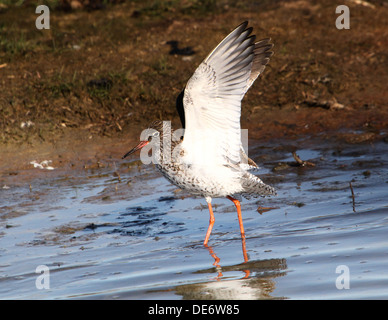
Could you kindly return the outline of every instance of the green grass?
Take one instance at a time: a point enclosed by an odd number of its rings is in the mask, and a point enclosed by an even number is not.
[[[149,0],[143,1],[135,1],[142,4],[142,8],[138,11],[140,15],[145,15],[151,17],[160,17],[162,18],[167,16],[170,14],[176,15],[178,13],[188,15],[198,15],[203,16],[203,15],[215,13],[223,10],[225,4],[227,3],[230,5],[234,6],[234,1],[219,1],[218,4],[216,0],[190,0],[186,1],[176,0]]]
[[[59,0],[37,0],[30,2],[32,3],[25,1],[27,0],[0,0],[0,4],[7,6],[14,6],[31,5],[37,7],[35,6],[42,5],[46,5],[50,7],[52,9],[60,8],[61,6],[61,1]],[[101,5],[106,5],[111,3],[113,1],[109,0],[103,0]]]
[[[12,55],[16,55],[20,54],[22,55],[29,51],[33,50],[35,46],[32,42],[27,39],[26,32],[20,31],[13,33],[4,33],[0,31],[0,52],[4,52],[4,53]]]
[[[57,7],[60,1],[58,0],[45,0],[41,1],[37,0],[32,3],[33,6],[37,6],[43,4],[49,6],[50,8],[54,8]],[[20,6],[25,5],[26,1],[27,0],[0,0],[0,4],[7,6],[16,6],[16,7]]]
[[[2,4],[8,6],[12,5],[19,6],[23,4],[24,0],[16,0],[18,1],[12,0],[0,0],[0,4]]]

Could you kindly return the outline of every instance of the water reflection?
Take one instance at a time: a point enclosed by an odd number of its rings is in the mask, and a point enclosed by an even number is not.
[[[217,275],[212,281],[200,283],[182,285],[175,288],[176,295],[181,295],[183,299],[191,299],[200,300],[205,299],[228,300],[251,300],[262,299],[285,298],[283,297],[276,297],[272,295],[275,285],[274,278],[285,275],[287,267],[286,259],[270,259],[249,261],[246,249],[246,243],[245,238],[242,238],[242,250],[244,262],[234,265],[223,267],[220,259],[211,246],[206,246],[210,254],[213,258]],[[194,273],[214,273],[214,268],[199,270]],[[236,272],[240,274],[236,279]]]
[[[217,279],[218,279],[223,276],[222,274],[220,264],[219,266],[220,259],[214,252],[213,248],[211,246],[205,245],[205,246],[208,250],[210,255],[215,259],[215,262],[212,264],[217,267],[215,268],[218,270],[218,274]],[[246,248],[246,239],[244,235],[241,239],[242,243],[242,249],[244,261],[244,263],[247,263],[248,261],[248,256]],[[248,278],[250,273],[250,271],[248,270],[244,270],[244,271],[246,274],[244,278]]]

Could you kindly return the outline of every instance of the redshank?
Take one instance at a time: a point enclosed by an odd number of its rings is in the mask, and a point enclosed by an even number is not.
[[[184,129],[184,135],[177,139],[171,139],[176,132],[169,127],[169,122],[155,121],[148,127],[146,135],[149,139],[141,141],[138,145],[123,156],[124,158],[150,143],[158,146],[152,150],[156,166],[165,177],[176,186],[193,194],[205,197],[209,208],[210,220],[204,242],[207,245],[215,220],[211,204],[212,198],[225,197],[232,201],[236,207],[242,240],[245,240],[245,235],[240,205],[241,197],[247,198],[277,194],[274,188],[262,182],[260,178],[254,175],[252,171],[258,169],[257,164],[247,156],[242,146],[240,122],[241,110],[241,101],[247,91],[256,79],[263,71],[273,53],[270,39],[266,39],[256,42],[251,27],[247,28],[248,23],[244,22],[232,31],[205,59],[198,67],[177,99],[177,107]]]

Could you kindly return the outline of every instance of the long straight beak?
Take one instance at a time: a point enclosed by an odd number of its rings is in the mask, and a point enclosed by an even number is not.
[[[145,146],[150,142],[148,141],[141,141],[138,145],[125,154],[122,158],[123,159],[130,155],[138,150],[139,150]]]

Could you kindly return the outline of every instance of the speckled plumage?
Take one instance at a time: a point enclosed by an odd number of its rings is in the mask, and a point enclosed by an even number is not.
[[[226,197],[229,196],[240,199],[240,196],[247,198],[277,194],[274,188],[265,184],[256,176],[246,170],[238,164],[226,163],[220,168],[217,168],[217,174],[213,175],[214,168],[206,166],[206,161],[204,165],[190,164],[184,162],[184,155],[185,151],[181,144],[182,140],[175,141],[170,139],[174,134],[174,130],[170,127],[169,122],[155,121],[148,127],[159,132],[157,143],[156,152],[154,156],[157,168],[168,180],[179,188],[183,189],[195,195],[199,195],[208,198]],[[219,179],[219,171],[232,172],[230,183],[224,183],[224,179]],[[257,168],[257,165],[251,159],[246,158],[250,163],[250,169]],[[166,149],[169,149],[170,155],[166,162],[163,156]],[[165,135],[169,136],[168,139],[164,139]],[[168,145],[164,145],[167,141]]]

